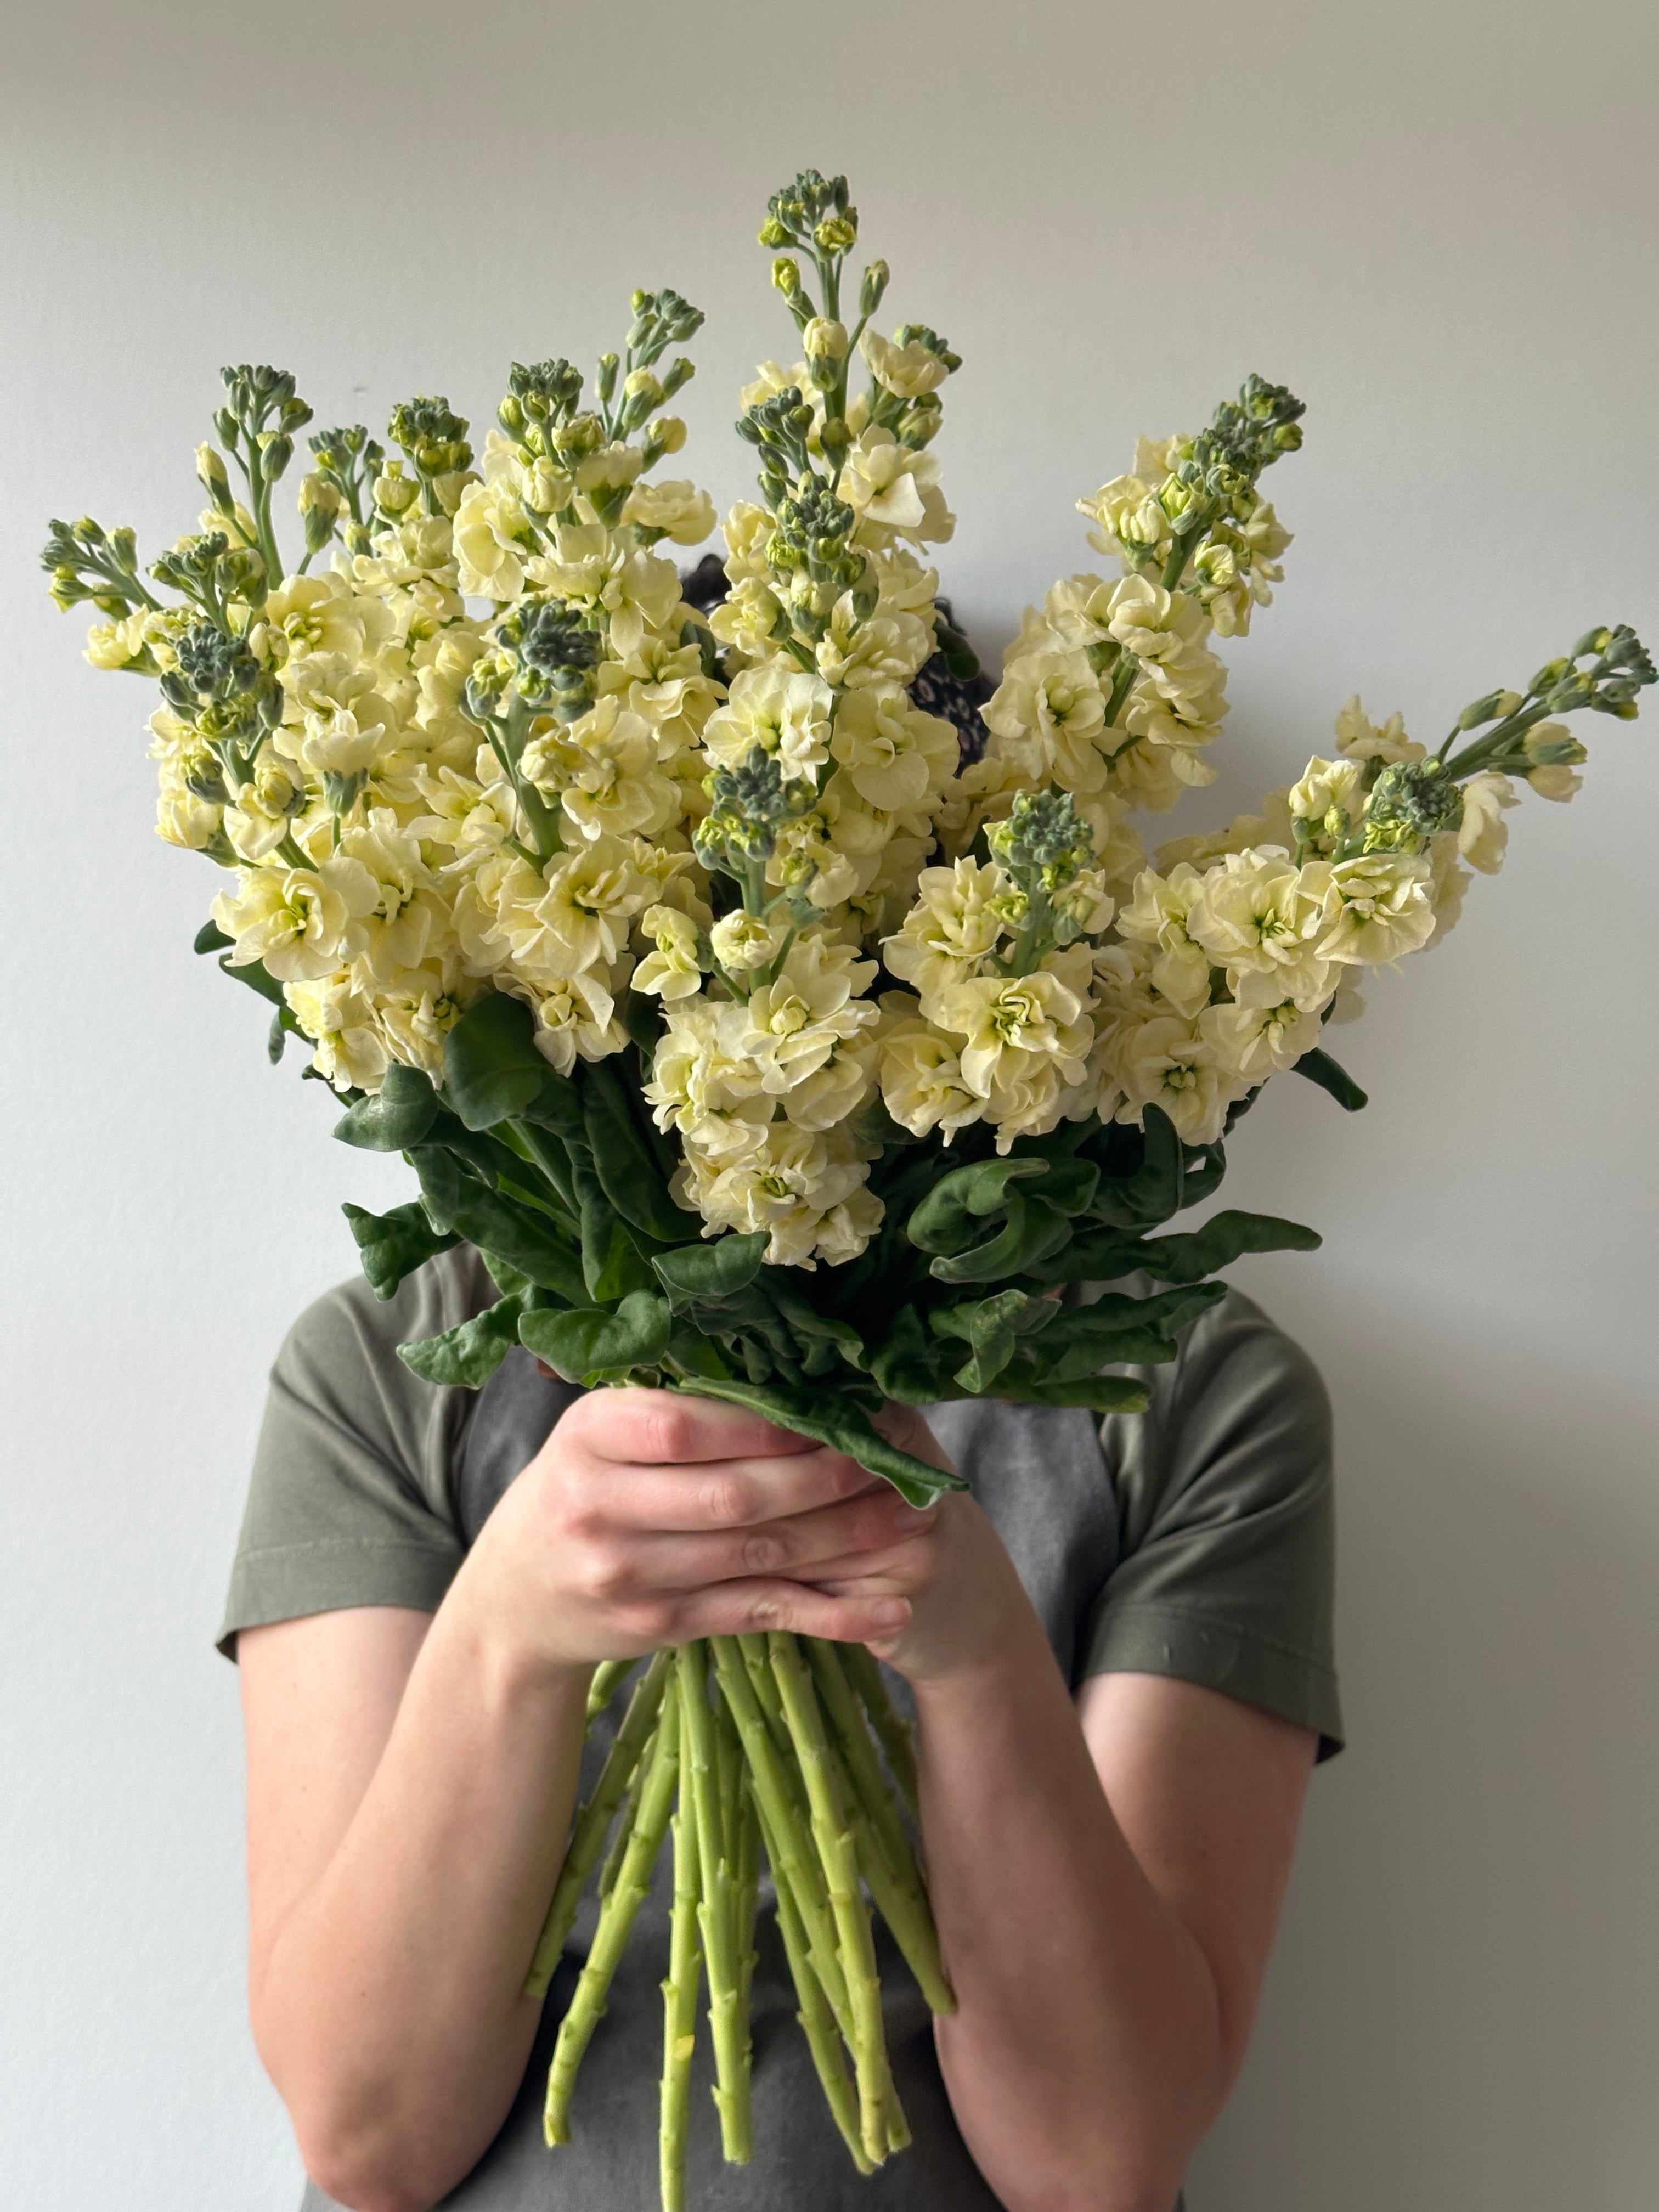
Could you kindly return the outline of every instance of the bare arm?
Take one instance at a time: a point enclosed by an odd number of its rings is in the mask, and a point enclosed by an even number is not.
[[[988,2181],[1013,2212],[1170,2212],[1192,2148],[1218,2113],[1241,2064],[1289,1870],[1315,1741],[1310,1733],[1201,1687],[1152,1676],[1110,1675],[1086,1682],[1075,1705],[996,1532],[969,1499],[944,1500],[932,1538],[909,1547],[898,1571],[856,1586],[902,1588],[915,1601],[910,1626],[878,1649],[910,1678],[918,1706],[922,1820],[933,1899],[959,2011],[936,2024],[939,2058],[959,2126]]]
[[[855,1639],[908,1617],[902,1597],[838,1597],[784,1576],[862,1560],[878,1571],[917,1516],[854,1464],[732,1410],[649,1392],[605,1392],[578,1404],[494,1513],[435,1615],[363,1607],[244,1632],[240,1648],[248,1747],[251,2000],[256,2040],[289,2109],[307,2168],[328,2193],[360,2212],[423,2212],[468,2172],[498,2130],[521,2081],[540,2009],[521,1986],[564,1850],[579,1763],[586,1691],[594,1662],[714,1633],[770,1626]]]

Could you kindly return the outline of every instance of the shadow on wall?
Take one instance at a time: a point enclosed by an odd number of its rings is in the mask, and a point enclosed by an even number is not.
[[[1194,2212],[1644,2212],[1659,2202],[1659,2117],[1652,2063],[1659,2039],[1659,1929],[1653,1839],[1659,1832],[1659,1564],[1642,1487],[1656,1479],[1650,1407],[1598,1390],[1591,1420],[1579,1426],[1583,1382],[1529,1344],[1469,1359],[1479,1322],[1440,1338],[1326,1285],[1310,1335],[1328,1346],[1391,1346],[1386,1363],[1324,1358],[1337,1405],[1342,1505],[1340,1626],[1350,1750],[1316,1778],[1286,1919],[1249,2067],[1231,2107],[1196,2160],[1188,2197]],[[1597,1461],[1587,1462],[1583,1427],[1596,1435]]]

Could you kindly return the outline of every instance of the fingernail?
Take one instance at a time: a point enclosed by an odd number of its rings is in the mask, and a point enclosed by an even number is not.
[[[870,1616],[874,1625],[881,1628],[896,1627],[903,1625],[910,1618],[911,1607],[908,1601],[897,1599],[882,1601],[873,1606]]]

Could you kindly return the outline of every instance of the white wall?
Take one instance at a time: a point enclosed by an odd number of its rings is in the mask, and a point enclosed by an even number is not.
[[[289,1316],[353,1261],[337,1202],[388,1199],[400,1172],[328,1143],[325,1101],[263,1059],[258,1009],[188,955],[210,890],[205,866],[153,841],[141,689],[87,670],[33,568],[49,513],[132,520],[153,550],[195,514],[190,464],[225,359],[291,361],[323,419],[383,416],[410,389],[441,390],[486,421],[511,356],[591,356],[619,329],[629,287],[671,282],[707,307],[690,456],[720,497],[742,483],[732,398],[749,364],[788,338],[752,235],[767,193],[805,161],[851,172],[869,246],[895,264],[891,308],[942,327],[966,357],[942,451],[961,524],[945,575],[970,623],[994,644],[1049,578],[1090,561],[1071,500],[1122,465],[1136,430],[1189,426],[1253,368],[1306,393],[1310,443],[1273,487],[1298,536],[1281,599],[1235,657],[1235,707],[1217,813],[1298,769],[1352,690],[1424,731],[1606,617],[1656,630],[1654,25],[1643,0],[1395,0],[1394,5],[850,4],[826,12],[710,4],[230,6],[58,0],[8,12],[4,114],[3,915],[8,1463],[0,1541],[0,2208],[27,2212],[277,2212],[298,2169],[242,2026],[235,1684],[210,1647],[268,1358]],[[1375,1100],[1360,1122],[1287,1081],[1240,1132],[1234,1197],[1318,1222],[1326,1249],[1246,1274],[1325,1365],[1342,1423],[1342,1660],[1353,1748],[1320,1777],[1254,2058],[1194,2178],[1194,2212],[1647,2212],[1659,2197],[1659,1954],[1651,1839],[1659,1820],[1659,1482],[1655,1481],[1653,728],[1597,723],[1589,788],[1571,811],[1532,803],[1451,945],[1383,984],[1342,1048]]]

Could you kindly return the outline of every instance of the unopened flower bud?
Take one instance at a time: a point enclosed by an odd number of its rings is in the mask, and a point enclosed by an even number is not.
[[[404,475],[401,463],[393,461],[374,481],[374,495],[376,507],[384,514],[395,519],[407,514],[420,497],[420,487],[417,481]]]
[[[873,314],[879,306],[890,283],[890,274],[889,264],[883,259],[878,259],[866,267],[861,285],[860,304],[860,314],[866,318]]]
[[[772,271],[772,283],[787,299],[793,300],[800,294],[801,280],[799,265],[793,258],[784,255],[775,260]]]
[[[803,345],[809,362],[816,368],[818,363],[834,364],[845,358],[848,349],[848,335],[844,325],[838,320],[819,316],[809,319],[802,332]]]
[[[206,442],[198,445],[195,456],[197,474],[214,506],[222,510],[228,510],[232,505],[228,474],[223,459],[218,449]]]

